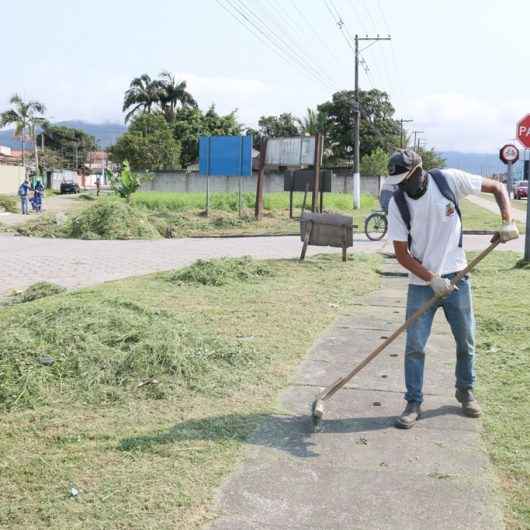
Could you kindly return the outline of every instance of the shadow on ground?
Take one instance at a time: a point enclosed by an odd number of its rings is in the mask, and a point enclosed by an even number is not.
[[[312,458],[319,456],[314,450],[315,443],[312,439],[314,432],[310,416],[276,415],[259,414],[243,415],[231,415],[214,416],[198,420],[185,421],[177,424],[168,431],[122,439],[117,449],[124,451],[148,451],[160,445],[201,440],[206,441],[240,441],[252,445],[278,449],[297,457]],[[319,427],[318,436],[329,434],[347,434],[364,433],[394,428],[395,416],[386,416],[360,417],[323,420]],[[443,406],[423,412],[422,422],[444,415],[461,415],[461,408],[454,406]]]

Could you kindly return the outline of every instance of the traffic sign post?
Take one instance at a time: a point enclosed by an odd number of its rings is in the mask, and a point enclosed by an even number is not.
[[[512,171],[512,166],[519,158],[519,150],[515,145],[511,144],[506,144],[500,149],[499,153],[499,157],[507,166],[507,184],[508,194],[511,200],[513,194]]]
[[[516,132],[516,136],[520,143],[526,148],[530,148],[530,114],[526,114],[517,124]],[[525,244],[524,259],[526,262],[530,262],[530,199],[527,198],[526,232],[525,237]],[[525,178],[528,178],[527,173]]]

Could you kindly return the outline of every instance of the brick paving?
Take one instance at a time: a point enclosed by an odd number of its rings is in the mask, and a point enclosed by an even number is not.
[[[258,259],[294,258],[299,256],[301,245],[298,237],[270,237],[186,239],[164,240],[94,241],[30,238],[0,235],[0,296],[14,289],[21,289],[39,281],[53,282],[68,288],[78,288],[127,277],[174,269],[188,265],[201,258],[238,257],[248,255]],[[370,242],[360,237],[354,243],[353,252],[379,252],[386,246],[386,242]],[[467,250],[478,250],[486,247],[490,236],[466,236],[465,245]],[[307,256],[324,252],[340,252],[340,249],[321,247],[309,247]],[[522,251],[523,239],[505,245],[501,248]]]

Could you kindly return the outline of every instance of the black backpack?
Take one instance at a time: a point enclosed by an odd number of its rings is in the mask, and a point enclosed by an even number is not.
[[[463,234],[462,225],[462,217],[458,202],[454,194],[441,170],[437,169],[434,169],[427,173],[432,177],[442,195],[448,200],[453,203],[461,222],[461,230],[459,242],[459,247],[462,247]],[[393,197],[400,212],[402,218],[406,225],[409,232],[408,239],[408,246],[411,247],[412,239],[410,234],[411,228],[411,218],[409,206],[406,200],[404,191],[399,189],[394,192]]]

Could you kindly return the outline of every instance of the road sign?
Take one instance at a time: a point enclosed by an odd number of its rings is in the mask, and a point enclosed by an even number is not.
[[[200,175],[217,176],[252,176],[252,136],[209,136],[201,137],[199,143],[199,165]]]
[[[516,135],[518,139],[526,148],[530,148],[530,114],[528,114],[517,123],[517,128]]]
[[[501,148],[499,152],[499,156],[502,162],[506,164],[514,164],[519,158],[519,150],[515,145],[511,144],[506,144]]]
[[[265,161],[266,165],[289,166],[313,165],[315,162],[315,153],[316,145],[315,136],[309,137],[275,138],[270,138],[267,144],[266,157]]]

